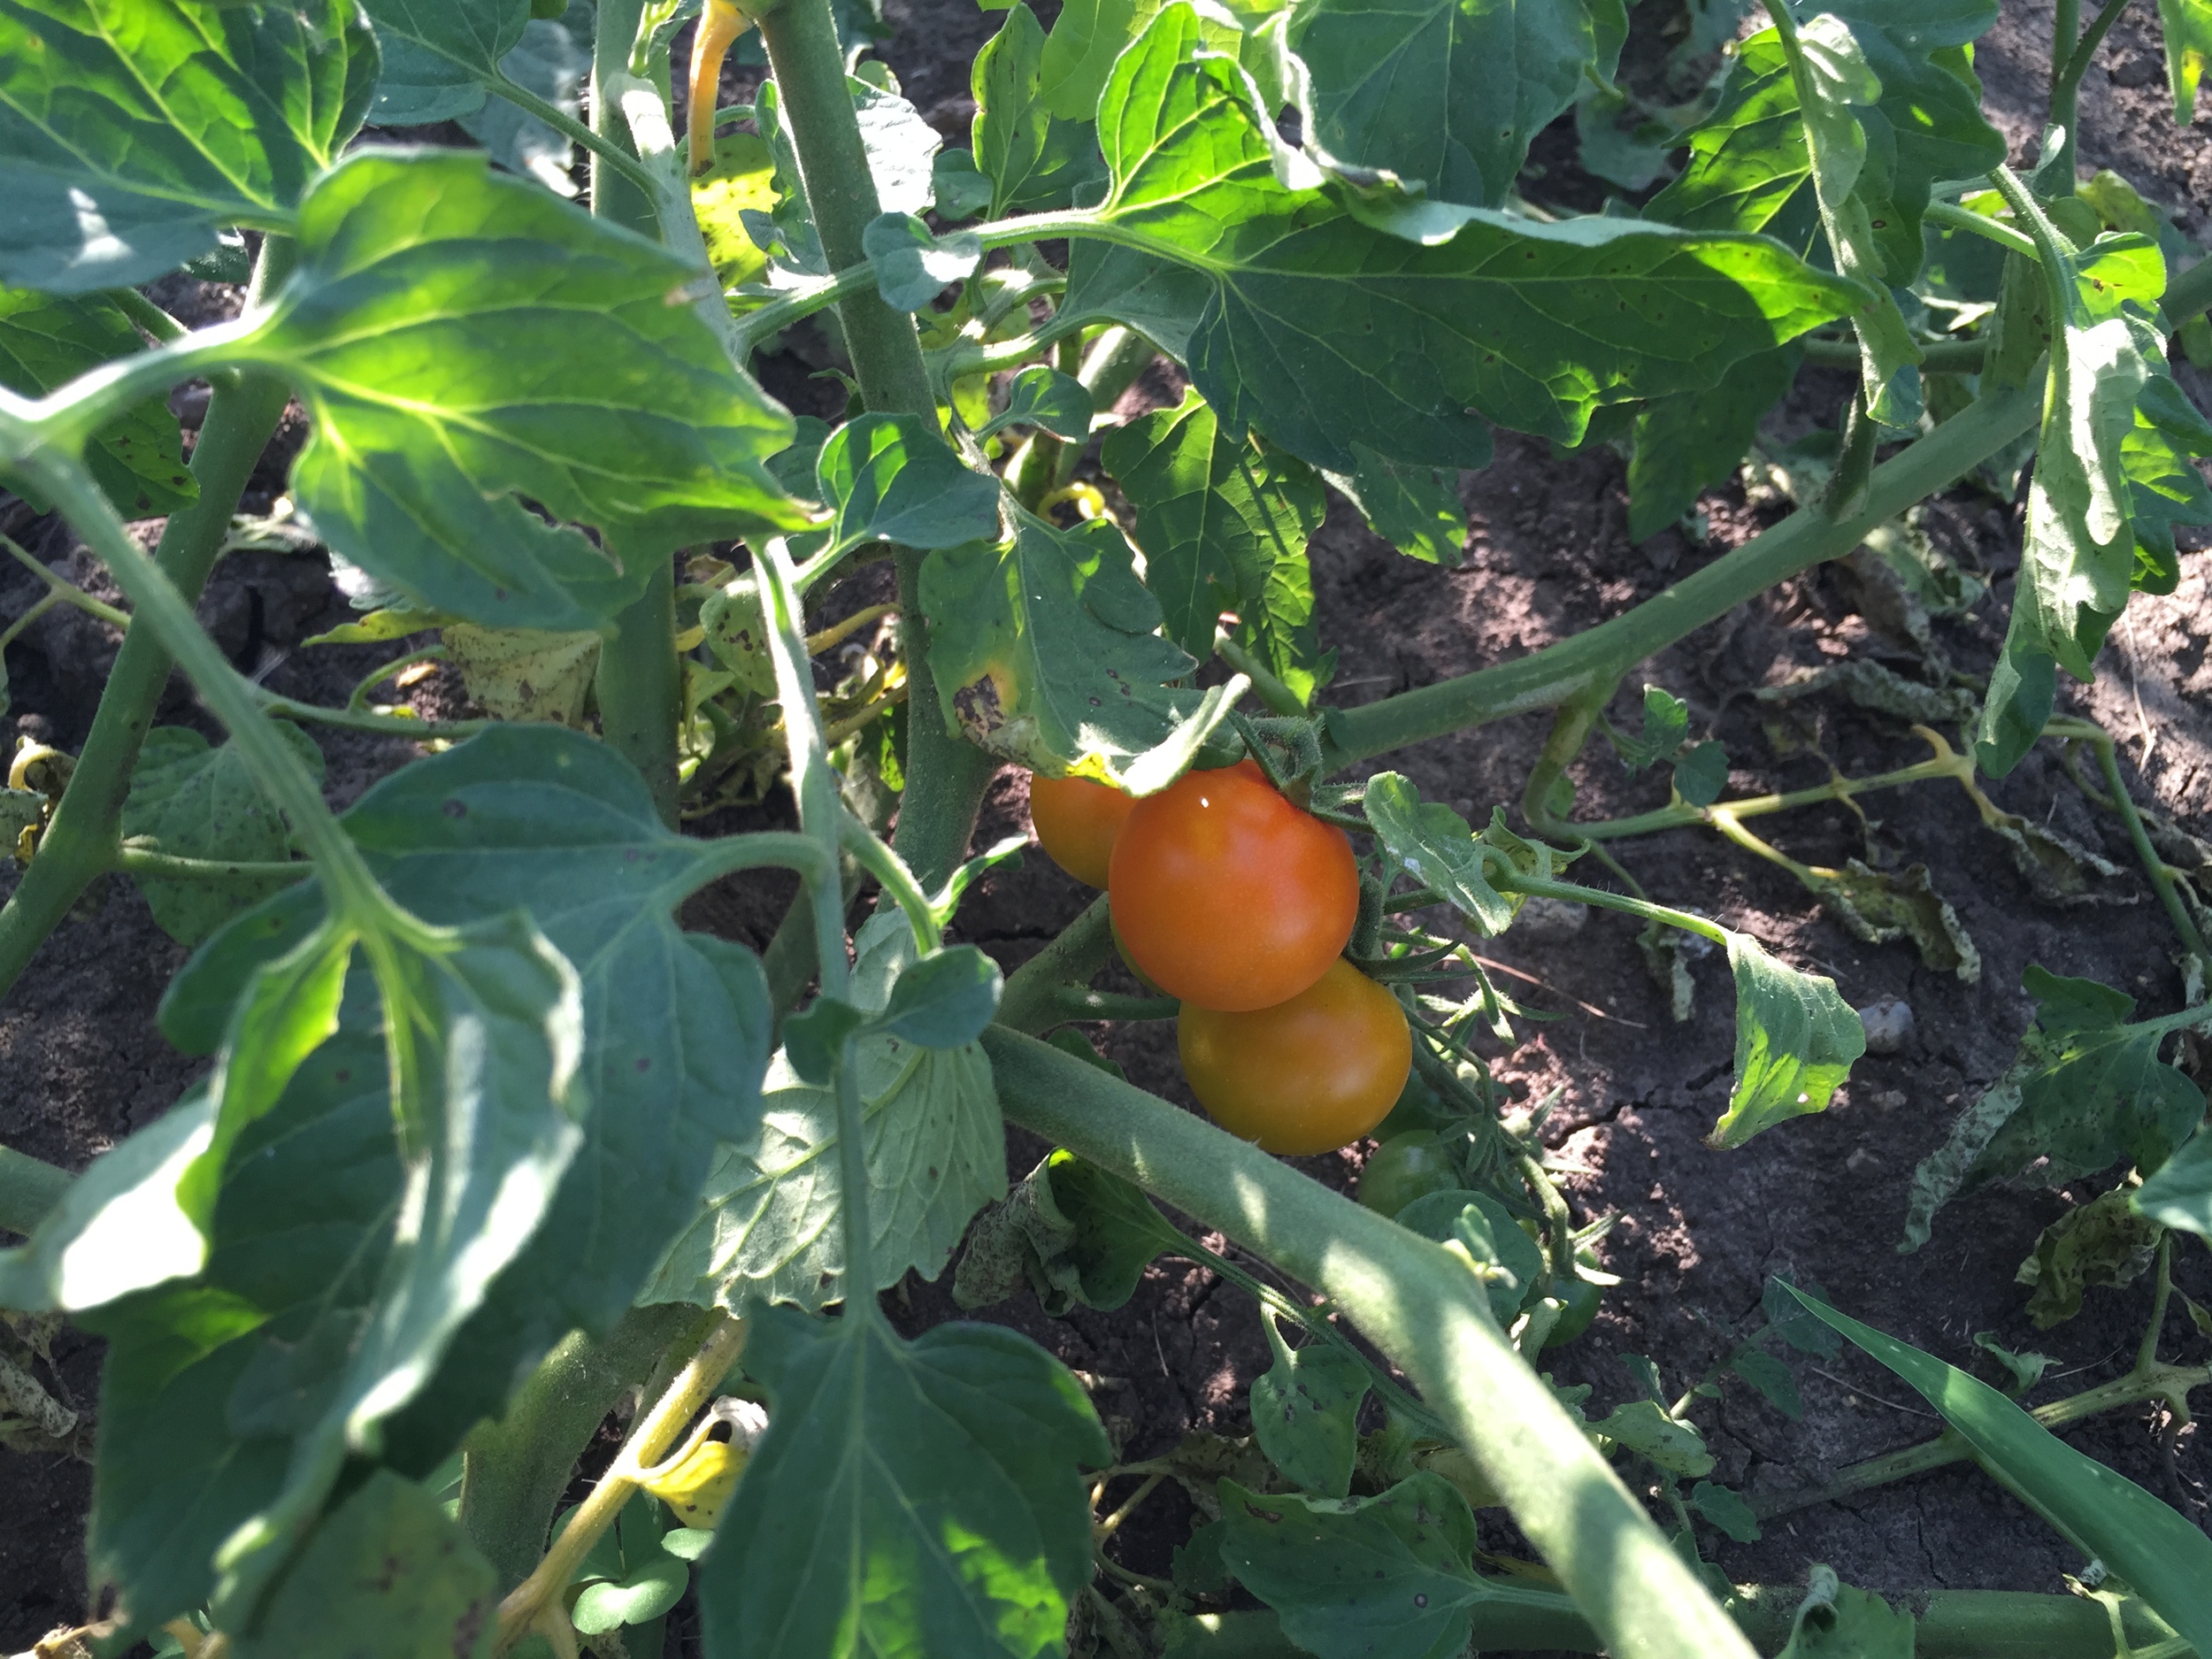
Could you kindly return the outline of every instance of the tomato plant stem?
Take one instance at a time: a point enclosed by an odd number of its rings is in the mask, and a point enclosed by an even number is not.
[[[1083,989],[1114,950],[1109,898],[1102,893],[1041,951],[1006,979],[997,1016],[1000,1024],[1033,1034],[1057,1022],[1058,995],[1064,989]]]
[[[618,103],[618,83],[628,74],[631,52],[639,27],[642,0],[599,0],[595,18],[589,125],[603,142],[590,148],[589,191],[592,213],[648,236],[657,235],[649,179],[640,180],[631,169],[615,165],[609,152],[634,154],[627,123]]]
[[[2196,957],[2203,971],[2212,975],[2212,953],[2175,885],[2170,867],[2151,844],[2146,826],[2120,772],[2116,742],[2103,728],[2090,722],[2068,722],[2067,734],[2079,737],[2094,748],[2111,796],[2111,803],[2126,828],[2139,858],[2185,950]],[[2078,724],[2084,728],[2078,733],[2070,729]]]
[[[1305,1178],[1251,1145],[1038,1041],[995,1025],[982,1037],[1008,1116],[1233,1238],[1331,1297],[1421,1389],[1427,1404],[1449,1425],[1612,1651],[1647,1659],[1711,1659],[1751,1654],[1749,1646],[1541,1380],[1528,1367],[1490,1317],[1486,1294],[1459,1258]]]
[[[0,914],[0,997],[5,996],[39,948],[110,861],[132,772],[173,665],[170,652],[153,629],[126,633],[70,784],[42,839],[39,851]],[[221,552],[239,499],[283,412],[289,395],[281,382],[257,374],[218,376],[189,466],[200,491],[196,501],[169,517],[156,550],[154,562],[187,600],[196,600]],[[295,251],[289,240],[272,237],[265,242],[247,300],[249,311],[289,272]]]
[[[1855,549],[1869,531],[1959,477],[2038,423],[2043,403],[2039,390],[2012,389],[1991,393],[1873,471],[1863,511],[1839,522],[1805,508],[1624,615],[1523,657],[1348,710],[1328,712],[1326,759],[1333,768],[1510,715],[1557,707],[1596,687],[1612,684],[1637,664],[1777,583]]]
[[[639,770],[664,825],[676,826],[678,802],[678,739],[682,704],[681,666],[674,649],[675,619],[672,559],[659,557],[643,594],[615,618],[615,634],[603,644],[595,684],[604,741]]]

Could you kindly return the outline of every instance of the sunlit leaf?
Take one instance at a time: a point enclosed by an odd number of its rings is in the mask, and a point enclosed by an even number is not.
[[[471,700],[496,719],[541,720],[574,727],[582,725],[583,710],[599,661],[603,638],[595,632],[554,633],[531,629],[493,629],[457,622],[442,627],[440,637],[450,661],[461,674]]]
[[[1001,29],[976,57],[972,72],[972,94],[977,106],[973,129],[975,166],[991,186],[993,215],[1050,210],[1070,205],[1079,187],[1103,176],[1086,106],[1073,120],[1054,115],[1042,93],[1042,66],[1047,38],[1034,14],[1025,4],[1013,4]]]
[[[0,281],[64,293],[144,282],[216,246],[218,228],[239,223],[285,230],[313,180],[361,124],[379,68],[376,47],[350,0],[307,0],[280,6],[224,5],[211,0],[0,0]]]
[[[887,541],[922,549],[943,549],[996,537],[1000,531],[1002,491],[995,478],[968,467],[937,431],[933,422],[917,417],[868,413],[840,426],[821,447],[815,466],[816,492],[834,511],[828,546],[817,557],[832,560],[864,543]]]
[[[2139,1213],[2164,1225],[2193,1233],[2203,1238],[2212,1238],[2212,1137],[2200,1130],[2137,1190],[2133,1202]]]
[[[2196,94],[2208,60],[2212,60],[2212,6],[2204,0],[2159,0],[2158,8],[2164,42],[2168,77],[2176,122],[2185,127],[2193,121]]]
[[[870,1309],[829,1325],[782,1308],[757,1313],[745,1367],[770,1396],[770,1426],[697,1573],[701,1608],[711,1650],[735,1659],[771,1659],[849,1649],[1032,1657],[1060,1647],[1071,1601],[1092,1573],[1090,1517],[1079,1470],[1108,1462],[1109,1445],[1086,1396],[1064,1367],[1025,1338],[994,1325],[941,1324],[908,1344]]]
[[[1189,7],[1168,6],[1118,61],[1100,102],[1100,130],[1113,182],[1098,211],[1118,239],[1206,273],[1216,288],[1189,346],[1193,381],[1232,430],[1256,424],[1280,446],[1331,472],[1356,471],[1355,437],[1391,460],[1440,466],[1479,465],[1487,457],[1486,419],[1573,442],[1600,404],[1708,386],[1735,358],[1773,346],[1855,304],[1855,291],[1764,240],[1666,230],[1634,220],[1588,218],[1549,225],[1479,209],[1451,210],[1458,230],[1433,246],[1402,242],[1354,218],[1324,190],[1287,188],[1276,175],[1278,139],[1251,102],[1251,83],[1233,61],[1201,52],[1201,24]]]
[[[655,562],[677,544],[803,523],[763,464],[791,439],[790,418],[741,374],[688,304],[672,302],[695,274],[672,255],[521,181],[491,173],[479,155],[362,153],[323,178],[301,211],[300,265],[235,353],[287,375],[309,407],[313,434],[292,471],[293,491],[322,536],[347,557],[417,600],[488,626],[572,630],[598,626],[642,586]],[[596,527],[605,548],[596,547],[576,526]]]
[[[1462,564],[1468,539],[1468,515],[1458,491],[1458,469],[1403,465],[1388,460],[1355,438],[1352,446],[1358,465],[1352,474],[1327,472],[1328,482],[1356,507],[1372,532],[1406,556],[1449,569]]]

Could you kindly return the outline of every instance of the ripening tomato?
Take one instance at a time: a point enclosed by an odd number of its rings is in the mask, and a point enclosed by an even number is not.
[[[1063,870],[1091,887],[1106,887],[1110,857],[1119,833],[1136,803],[1133,796],[1079,776],[1053,779],[1033,774],[1030,785],[1030,808],[1032,825],[1046,854]]]
[[[1202,1008],[1234,1012],[1267,1009],[1288,1001],[1316,982],[1340,955],[1356,922],[1359,892],[1357,864],[1344,832],[1302,811],[1271,786],[1258,766],[1248,759],[1229,768],[1190,772],[1166,790],[1136,803],[1115,845],[1108,887],[1118,939],[1132,961],[1171,995]]]
[[[1340,958],[1311,987],[1283,1003],[1255,1010],[1225,1013],[1185,1002],[1178,1019],[1179,1050],[1186,1077],[1202,1105],[1221,1126],[1274,1154],[1310,1155],[1336,1149],[1366,1134],[1386,1116],[1403,1087],[1411,1063],[1411,1037],[1404,1011],[1390,992]]]

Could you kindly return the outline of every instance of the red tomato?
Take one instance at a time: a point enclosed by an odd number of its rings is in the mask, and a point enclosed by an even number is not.
[[[1366,1134],[1389,1113],[1404,1086],[1411,1064],[1411,1038],[1403,1010],[1391,993],[1340,958],[1312,986],[1282,1004],[1247,1012],[1220,1012],[1185,1003],[1178,1019],[1179,1050],[1186,1077],[1202,1105],[1223,1128],[1278,1155],[1310,1155],[1336,1149]]]
[[[1346,834],[1297,808],[1270,785],[1256,764],[1248,759],[1229,768],[1187,773],[1170,788],[1137,803],[1115,845],[1108,890],[1119,941],[1133,963],[1171,995],[1202,1008],[1233,1011],[1266,1009],[1286,1002],[1310,986],[1337,960],[1356,926],[1359,898],[1357,866]]]
[[[1031,823],[1046,854],[1064,871],[1092,887],[1106,887],[1111,853],[1123,826],[1136,803],[1132,796],[1087,779],[1073,777],[1053,779],[1033,774],[1030,784]]]

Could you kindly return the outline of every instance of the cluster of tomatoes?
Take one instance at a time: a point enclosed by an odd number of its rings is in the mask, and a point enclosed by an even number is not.
[[[1179,1000],[1178,1047],[1189,1087],[1221,1126],[1274,1154],[1310,1155],[1336,1149],[1368,1134],[1390,1111],[1405,1086],[1411,1061],[1411,1033],[1398,999],[1342,957],[1359,914],[1359,870],[1345,832],[1301,810],[1249,758],[1227,768],[1191,772],[1165,791],[1141,800],[1086,780],[1032,778],[1031,818],[1043,850],[1070,875],[1108,892],[1116,940],[1127,964],[1148,986]]]

